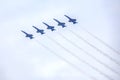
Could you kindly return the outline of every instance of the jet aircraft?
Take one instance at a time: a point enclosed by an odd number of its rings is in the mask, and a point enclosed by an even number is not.
[[[20,31],[22,32],[27,35],[25,36],[31,39],[33,39],[34,38],[32,34],[28,34],[28,33],[22,30]]]
[[[42,29],[40,29],[34,26],[31,26],[37,30],[36,32],[39,33],[41,33],[41,35],[45,34],[44,30]]]
[[[63,22],[58,21],[57,19],[52,19],[55,20],[58,24],[58,26],[62,26],[62,28],[66,27],[65,23]]]
[[[73,22],[71,23],[76,24],[76,22],[77,24],[76,19],[73,19],[66,15],[63,15],[69,19],[69,22]]]
[[[54,28],[54,26],[51,26],[46,23],[43,22],[43,25],[44,23],[47,27],[47,29],[50,29],[52,31],[56,30]]]

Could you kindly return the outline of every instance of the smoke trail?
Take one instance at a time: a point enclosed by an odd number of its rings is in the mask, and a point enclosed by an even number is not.
[[[110,67],[104,63],[102,62],[98,59],[92,55],[90,54],[82,48],[80,47],[76,44],[70,40],[68,39],[63,35],[59,33],[58,33],[60,36],[68,42],[70,43],[77,48],[82,51],[89,56],[95,60],[99,63],[101,64],[112,71],[113,72],[120,76],[120,73],[114,70]]]
[[[118,65],[120,66],[120,63],[118,62],[110,56],[102,51],[102,50],[99,49],[90,43],[82,37],[71,30],[69,30],[69,31],[81,40],[83,41],[96,50],[102,54],[107,57],[112,61]]]
[[[94,38],[106,46],[113,51],[119,55],[120,55],[120,52],[119,52],[116,50],[111,46],[96,36],[91,33],[84,28],[82,27],[81,26],[82,30],[83,30],[93,37]]]
[[[47,36],[46,37],[48,38],[52,41],[58,45],[67,52],[78,59],[80,61],[85,64],[89,66],[93,69],[100,73],[102,75],[110,80],[115,80],[109,77],[109,76],[105,74],[95,67],[85,61],[81,59],[76,55],[74,53],[67,49],[55,40]]]
[[[55,52],[45,45],[36,40],[35,39],[36,42],[48,51],[51,52],[51,53],[59,58],[64,61],[71,66],[77,70],[84,74],[89,78],[91,78],[91,80],[98,80],[96,78],[90,75],[87,74],[89,73],[87,73],[78,67],[77,66],[66,59],[59,55]]]

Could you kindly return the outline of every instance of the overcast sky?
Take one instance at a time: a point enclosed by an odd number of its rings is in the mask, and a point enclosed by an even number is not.
[[[64,35],[68,39],[74,43],[78,45],[95,57],[109,66],[116,71],[120,72],[120,67],[108,58],[104,56],[97,51],[81,40],[71,32],[68,30],[71,30],[77,34],[85,38],[89,42],[93,44],[109,55],[117,61],[120,62],[120,56],[105,46],[81,29],[83,27],[93,34],[97,36],[101,39],[106,42],[118,51],[120,51],[120,35],[119,37],[120,31],[120,22],[119,24],[120,18],[120,0],[0,0],[0,38],[1,36],[0,43],[0,80],[88,80],[92,79],[88,76],[90,75],[94,77],[98,80],[110,80],[98,72],[87,65],[81,62],[73,56],[71,55],[53,41],[48,38],[49,37],[53,39],[72,52],[95,67],[99,69],[99,70],[115,80],[120,79],[120,76],[116,74],[96,61],[74,46],[68,41],[63,38],[60,34]],[[46,46],[53,50],[56,54],[61,56],[68,60],[71,63],[75,65],[81,69],[89,75],[84,74],[80,71],[76,69],[63,60],[53,54],[48,50],[41,45],[41,43]],[[61,21],[66,23],[67,27],[63,29],[59,26],[56,25],[58,24],[52,19],[55,18]],[[68,22],[68,19],[63,16],[66,14],[73,18],[77,19],[78,24],[73,24]],[[55,26],[56,31],[52,32],[46,29],[46,26],[41,23],[45,22],[51,25]],[[20,31],[23,30],[34,35],[35,39],[31,40],[24,37],[26,36]],[[31,27],[35,26],[39,28],[44,29],[46,34],[44,35],[37,34],[35,30]]]

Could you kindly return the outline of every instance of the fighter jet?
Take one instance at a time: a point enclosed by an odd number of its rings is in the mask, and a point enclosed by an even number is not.
[[[66,23],[61,22],[56,19],[52,19],[55,20],[58,24],[58,26],[62,26],[62,28],[66,27],[65,24]]]
[[[47,27],[47,29],[50,29],[52,31],[56,30],[54,28],[54,26],[51,26],[46,23],[43,22],[43,25],[44,23]]]
[[[25,36],[29,38],[32,39],[34,38],[32,34],[29,34],[22,30],[20,31],[22,32],[27,35]]]
[[[69,22],[73,22],[71,23],[76,24],[76,22],[77,24],[76,19],[73,19],[66,15],[63,15],[69,19]]]
[[[39,33],[41,33],[41,35],[45,34],[43,29],[40,29],[34,26],[31,26],[37,30],[36,32]]]

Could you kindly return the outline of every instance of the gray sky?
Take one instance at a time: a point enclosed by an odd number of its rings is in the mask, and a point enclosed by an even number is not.
[[[80,28],[81,26],[85,28],[90,32],[94,34],[109,44],[117,50],[120,51],[119,44],[120,39],[119,35],[120,25],[119,20],[120,22],[120,1],[118,0],[62,0],[9,0],[0,0],[0,23],[1,27],[0,32],[1,39],[0,40],[0,80],[90,80],[90,78],[86,75],[77,70],[73,67],[68,64],[63,60],[61,60],[39,44],[40,43],[41,43],[53,50],[59,55],[62,56],[69,61],[77,66],[88,74],[93,76],[99,80],[110,80],[108,79],[89,67],[89,66],[82,63],[74,57],[72,56],[64,50],[59,46],[45,36],[48,36],[54,39],[68,49],[92,65],[96,67],[107,74],[108,75],[115,80],[118,80],[120,77],[102,65],[98,63],[93,59],[88,56],[87,56],[81,51],[67,41],[59,35],[59,33],[64,35],[67,38],[87,51],[92,55],[93,55],[101,61],[113,68],[113,69],[117,71],[117,70],[120,71],[120,67],[114,63],[86,44],[81,40],[69,31],[70,30],[74,31],[75,33],[80,35],[93,44],[97,47],[98,47],[112,57],[116,59],[116,61],[120,61],[120,57],[111,50],[102,44],[85,32]],[[30,40],[24,37],[25,35],[19,31],[21,30],[25,30],[26,32],[31,33],[35,36],[35,40]],[[78,24],[74,25],[68,22],[67,18],[64,17],[65,14],[77,19],[78,23]],[[66,23],[67,27],[63,29],[62,28],[57,26],[57,23],[52,19],[54,18],[58,19]],[[33,25],[45,30],[46,34],[42,36],[41,35],[36,33],[34,29],[32,27]],[[56,31],[52,32],[48,30],[46,30],[46,26],[43,25],[42,22],[45,22],[51,25],[55,25]]]

